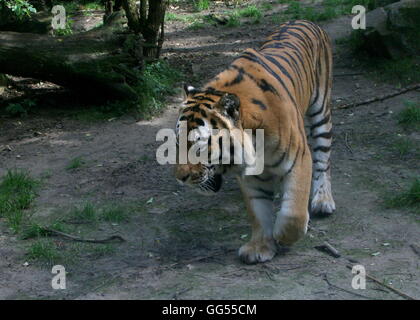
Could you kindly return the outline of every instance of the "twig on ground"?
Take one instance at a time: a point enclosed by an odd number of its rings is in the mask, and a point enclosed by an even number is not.
[[[414,244],[411,244],[410,246],[411,248],[414,252],[416,254],[419,256],[420,256],[420,247]]]
[[[317,246],[315,246],[316,249],[320,251],[323,251],[336,258],[339,258],[341,255],[337,249],[336,249],[330,244],[326,241],[324,241],[323,245]]]
[[[117,240],[121,242],[125,242],[126,240],[122,237],[118,235],[114,235],[104,239],[86,239],[71,235],[63,232],[48,228],[43,228],[44,231],[48,233],[64,237],[70,239],[74,241],[80,242],[101,243],[108,243]]]
[[[373,298],[359,294],[353,291],[348,290],[340,287],[333,284],[328,280],[326,272],[321,275],[323,276],[323,280],[327,283],[330,288],[334,288],[345,292],[362,298],[371,300],[375,300],[375,298]]]
[[[201,256],[185,261],[181,261],[173,263],[165,267],[170,268],[171,268],[181,264],[187,265],[192,263],[197,262],[215,257],[220,255],[225,254],[229,252],[235,251],[237,249],[226,249],[228,250],[218,251],[213,253],[205,256]]]
[[[347,148],[350,152],[352,155],[353,153],[353,151],[348,142],[348,134],[346,131],[345,136],[345,144]]]
[[[350,103],[339,106],[333,108],[334,110],[341,109],[345,109],[353,107],[355,107],[372,103],[377,101],[381,101],[394,97],[398,95],[403,94],[409,91],[416,90],[420,88],[420,83],[418,83],[406,87],[388,94],[371,98],[367,99],[363,101]]]
[[[366,273],[365,275],[366,277],[367,278],[384,287],[406,299],[411,300],[416,300],[416,299],[387,284]],[[323,245],[321,246],[316,246],[315,248],[321,251],[324,251],[337,258],[341,256],[338,251],[338,250],[333,247],[327,242],[325,241]],[[352,263],[360,263],[356,260],[348,257],[344,257],[348,261]],[[353,265],[346,264],[346,267],[351,270],[353,269]],[[341,289],[343,288],[338,288]]]
[[[183,288],[185,289],[181,289],[181,290],[174,293],[172,297],[173,300],[179,300],[179,296],[191,290],[193,288]]]
[[[409,300],[416,300],[416,299],[410,296],[391,286],[385,283],[366,273],[366,278],[367,278],[384,287],[405,298]],[[347,268],[351,270],[352,270],[353,267],[350,265],[346,265]]]
[[[363,73],[343,73],[341,74],[334,74],[333,77],[337,77],[350,76],[363,75]]]

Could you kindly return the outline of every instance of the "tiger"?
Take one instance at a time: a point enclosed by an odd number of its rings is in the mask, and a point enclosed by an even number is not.
[[[304,20],[295,20],[281,24],[277,30],[268,37],[259,49],[248,48],[233,60],[231,64],[200,89],[188,85],[184,85],[184,100],[179,112],[176,126],[178,131],[183,120],[188,131],[199,129],[193,141],[188,141],[188,147],[201,138],[210,150],[210,130],[223,128],[229,130],[264,129],[264,169],[260,175],[244,175],[245,164],[177,163],[175,167],[175,178],[181,185],[188,185],[205,194],[215,194],[220,190],[224,174],[231,171],[236,173],[251,224],[252,234],[249,241],[240,247],[238,252],[240,260],[248,264],[267,262],[273,258],[281,246],[289,247],[306,234],[310,215],[331,215],[336,208],[331,189],[331,173],[330,158],[332,141],[331,100],[332,76],[332,51],[331,42],[326,32],[315,23]],[[278,186],[281,190],[280,205],[275,206],[274,198]],[[305,115],[310,125],[309,136],[305,130]],[[311,147],[307,142],[311,137]]]

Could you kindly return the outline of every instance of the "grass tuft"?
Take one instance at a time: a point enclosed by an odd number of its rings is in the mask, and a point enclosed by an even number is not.
[[[397,152],[398,156],[401,158],[403,158],[410,153],[411,150],[413,149],[414,145],[412,141],[406,137],[401,136],[397,138],[395,142],[391,144],[392,149]]]
[[[252,18],[253,23],[259,23],[263,15],[260,9],[254,5],[251,5],[247,7],[238,11],[239,18],[240,17]]]
[[[166,62],[161,60],[157,62],[146,65],[143,73],[140,77],[140,82],[138,88],[140,99],[139,104],[137,109],[142,117],[148,118],[156,114],[161,111],[165,104],[164,103],[168,96],[175,94],[177,86],[176,84],[181,80],[182,74],[177,70],[173,68]]]
[[[76,157],[72,159],[66,167],[67,170],[73,170],[82,167],[85,163],[85,161],[81,158],[83,157]]]
[[[76,207],[71,210],[70,215],[72,218],[79,222],[93,222],[97,221],[97,210],[93,204],[88,202],[81,207]]]
[[[200,11],[207,10],[210,8],[210,1],[208,0],[194,0],[194,7],[196,11]]]
[[[405,104],[406,107],[398,114],[398,121],[403,127],[408,128],[412,128],[416,130],[420,130],[420,101],[414,102],[410,101],[406,101]]]
[[[103,208],[101,214],[101,218],[105,221],[111,222],[118,223],[125,221],[128,221],[129,215],[127,211],[127,208],[122,206],[116,205],[110,205],[110,206]]]
[[[0,183],[0,217],[5,217],[10,228],[15,232],[19,232],[22,223],[26,217],[26,213],[24,210],[28,209],[36,196],[36,192],[39,185],[39,181],[31,177],[27,171],[14,169],[16,170],[8,170],[6,174],[2,179]]]
[[[30,246],[27,253],[29,259],[44,262],[52,265],[56,263],[61,257],[61,255],[53,241],[49,239],[39,239]]]
[[[390,208],[409,207],[411,207],[420,208],[420,178],[416,178],[411,185],[409,189],[396,196],[392,197],[385,202],[386,206]]]

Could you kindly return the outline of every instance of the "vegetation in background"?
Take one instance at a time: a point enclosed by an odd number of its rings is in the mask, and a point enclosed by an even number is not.
[[[405,108],[400,112],[398,116],[398,120],[401,125],[406,128],[412,128],[416,130],[420,130],[420,101],[414,102],[410,101],[406,101],[405,104]]]
[[[104,119],[112,117],[117,117],[134,111],[139,118],[149,118],[155,115],[161,111],[165,105],[166,99],[171,95],[175,94],[180,82],[182,78],[182,73],[169,65],[166,61],[160,60],[156,62],[147,63],[144,68],[143,72],[137,72],[138,82],[135,87],[140,100],[131,102],[121,101],[110,102],[91,112],[78,114],[80,119],[85,114],[89,120],[100,119]]]
[[[418,57],[405,57],[397,60],[375,57],[373,57],[366,52],[364,46],[363,31],[357,30],[351,33],[349,37],[336,40],[336,43],[343,45],[351,51],[357,59],[359,66],[365,70],[374,78],[379,81],[391,83],[401,86],[420,82],[420,61]]]
[[[32,13],[36,13],[37,12],[35,8],[31,5],[29,1],[25,0],[0,0],[0,9],[3,8],[1,7],[6,8],[12,12],[17,18],[22,19],[26,17],[29,17]]]
[[[197,11],[208,10],[210,7],[210,0],[194,0],[194,6]]]
[[[53,31],[54,35],[59,36],[66,36],[71,35],[73,34],[73,30],[72,27],[74,23],[74,22],[72,19],[71,15],[67,14],[66,19],[66,23],[64,28],[62,29],[53,29]]]
[[[182,74],[177,70],[171,67],[167,62],[160,60],[160,61],[146,65],[144,70],[140,77],[140,81],[138,87],[138,91],[140,99],[137,109],[141,116],[146,118],[152,116],[163,109],[165,100],[171,95],[175,94],[178,84],[182,77]]]
[[[420,209],[420,177],[415,179],[411,185],[408,190],[404,191],[400,194],[389,199],[386,202],[387,207],[393,208],[404,207],[413,207],[419,209]]]
[[[4,217],[10,228],[15,232],[19,232],[22,224],[26,216],[25,210],[29,208],[36,196],[36,192],[40,182],[31,177],[27,171],[20,170],[14,169],[16,170],[9,170],[2,178],[0,184],[0,217]]]
[[[21,102],[17,103],[11,103],[6,106],[5,110],[6,114],[10,115],[11,116],[18,116],[20,117],[27,116],[28,112],[35,106],[36,106],[36,102],[34,100],[30,99],[25,99]]]
[[[252,18],[253,23],[259,23],[263,15],[261,11],[258,7],[254,5],[250,5],[243,9],[240,9],[238,12],[240,17],[243,17]]]

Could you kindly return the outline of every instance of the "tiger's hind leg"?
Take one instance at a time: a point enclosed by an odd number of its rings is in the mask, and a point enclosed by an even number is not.
[[[313,165],[312,186],[310,208],[311,214],[332,214],[335,210],[335,203],[333,199],[331,189],[330,158],[332,139],[332,130],[331,111],[329,103],[330,97],[330,89],[327,89],[323,95],[319,95],[313,104],[309,109],[308,115],[310,126],[310,132],[312,139]]]
[[[239,181],[251,223],[252,231],[251,239],[239,249],[239,256],[242,261],[248,264],[270,261],[276,253],[276,245],[273,236],[274,213],[273,202],[274,195],[273,184],[270,177],[263,176],[247,176],[238,179]]]

